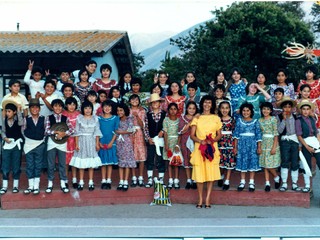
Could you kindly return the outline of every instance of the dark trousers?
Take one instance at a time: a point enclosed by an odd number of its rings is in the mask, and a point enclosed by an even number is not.
[[[60,180],[67,180],[66,173],[66,152],[56,149],[58,148],[54,148],[48,151],[47,150],[48,168],[48,180],[53,181],[54,177],[54,170],[55,166],[56,156],[58,157],[59,173]]]
[[[13,178],[13,179],[18,180],[20,179],[21,169],[20,171],[21,161],[21,149],[20,151],[16,145],[13,149],[11,149],[3,150],[2,155],[2,166],[3,180],[8,180],[10,171],[12,168]]]
[[[153,170],[156,162],[156,165],[159,173],[164,173],[165,171],[165,162],[163,159],[162,155],[160,156],[158,156],[156,152],[156,148],[155,145],[153,145],[147,144],[147,158],[146,162],[147,170]],[[161,155],[163,151],[163,149],[161,146],[160,149]]]
[[[41,143],[41,144],[26,154],[26,172],[28,179],[36,178],[40,178],[41,172],[42,164],[46,159],[44,155],[43,154],[45,147],[45,143]]]
[[[280,144],[281,162],[281,168],[290,168],[291,165],[291,171],[295,171],[299,169],[299,144],[291,140],[280,140]]]

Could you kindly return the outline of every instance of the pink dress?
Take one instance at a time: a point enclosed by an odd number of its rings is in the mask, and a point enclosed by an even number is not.
[[[75,138],[74,136],[70,136],[67,141],[67,146],[66,159],[66,163],[68,166],[70,162],[72,157],[73,157],[75,148]],[[75,130],[76,124],[76,122],[77,116],[81,113],[78,111],[77,110],[72,113],[69,113],[69,112],[65,110],[61,113],[68,118],[70,123],[71,123]]]
[[[177,117],[179,117],[183,114],[184,110],[185,103],[186,99],[186,96],[181,96],[177,99],[175,99],[171,96],[166,96],[165,99],[168,106],[169,106],[169,104],[173,102],[177,104],[178,106],[178,110]]]
[[[111,88],[112,87],[117,85],[117,82],[114,80],[110,80],[109,84],[108,82],[107,84],[102,81],[102,79],[98,79],[94,82],[92,87],[94,91],[98,92],[100,90],[104,90],[107,94],[107,96],[109,96],[109,92]]]
[[[137,117],[133,116],[133,113],[136,112],[141,120],[144,121],[146,114],[146,113],[145,109],[138,109],[136,110],[130,109],[130,114],[133,118],[133,124],[136,130],[132,137],[133,143],[134,153],[135,159],[137,162],[146,161],[146,144],[144,139],[143,128],[142,130],[138,123]]]

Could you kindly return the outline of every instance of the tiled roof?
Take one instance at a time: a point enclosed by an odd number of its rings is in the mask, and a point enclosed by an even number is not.
[[[32,31],[0,32],[0,52],[5,53],[7,52],[12,53],[16,52],[19,53],[24,53],[29,52],[33,53],[40,52],[38,53],[61,52],[65,52],[69,53],[74,52],[91,52],[89,53],[98,52],[106,52],[110,49],[124,37],[127,38],[127,33],[118,31],[107,31],[94,30],[90,31]]]

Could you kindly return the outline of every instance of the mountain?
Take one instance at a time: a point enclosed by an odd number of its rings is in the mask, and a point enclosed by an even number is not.
[[[144,56],[145,64],[140,70],[141,72],[145,71],[149,69],[159,69],[161,62],[165,57],[165,55],[166,51],[170,52],[170,57],[173,57],[178,55],[182,53],[177,46],[170,45],[170,38],[176,39],[176,38],[180,37],[184,37],[188,35],[191,31],[205,23],[200,23],[198,24],[193,26],[173,36],[169,37],[163,41],[157,44],[152,47],[146,49],[141,52],[141,55]]]

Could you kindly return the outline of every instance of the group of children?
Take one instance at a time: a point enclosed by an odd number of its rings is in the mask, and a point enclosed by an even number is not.
[[[61,192],[69,193],[68,171],[70,166],[72,177],[71,182],[74,189],[83,190],[85,186],[84,179],[85,169],[88,169],[88,188],[91,192],[96,188],[93,181],[95,168],[101,168],[101,189],[110,189],[113,177],[113,166],[118,166],[120,179],[117,190],[127,191],[129,187],[152,187],[155,181],[164,183],[164,173],[168,170],[167,188],[180,189],[179,168],[184,167],[187,178],[186,189],[197,188],[196,182],[191,179],[192,166],[189,159],[195,145],[190,138],[191,120],[197,117],[201,97],[195,74],[189,71],[181,82],[170,81],[168,73],[160,72],[154,76],[154,83],[150,88],[150,97],[141,91],[142,81],[127,71],[118,81],[111,79],[112,67],[108,64],[104,64],[100,67],[101,79],[96,79],[91,76],[98,66],[94,61],[89,61],[83,69],[71,73],[62,69],[59,80],[55,75],[47,73],[46,80],[42,80],[42,70],[30,61],[24,81],[30,88],[30,99],[19,93],[21,83],[15,79],[9,82],[10,93],[3,98],[1,106],[3,119],[2,130],[3,147],[2,156],[2,166],[3,180],[0,194],[7,193],[9,174],[12,169],[13,176],[13,193],[19,193],[20,163],[23,150],[26,158],[26,172],[28,179],[28,188],[24,190],[25,194],[39,194],[41,169],[47,169],[48,184],[45,193],[53,192],[54,173],[57,162],[58,166]],[[265,174],[265,191],[271,191],[270,174],[274,177],[275,188],[285,192],[288,188],[288,174],[291,169],[292,190],[307,192],[311,191],[310,174],[304,173],[305,187],[301,189],[297,184],[299,173],[299,148],[306,159],[309,168],[311,168],[311,156],[315,156],[320,167],[319,142],[318,130],[320,123],[317,118],[320,87],[319,80],[315,80],[317,72],[313,66],[306,70],[306,80],[302,80],[298,88],[300,96],[296,97],[292,84],[286,84],[287,75],[284,69],[278,71],[276,84],[265,85],[266,77],[264,73],[258,73],[256,82],[250,83],[243,79],[238,68],[231,70],[231,81],[226,81],[224,71],[218,72],[209,92],[217,105],[217,113],[222,123],[222,137],[218,143],[220,154],[220,166],[222,177],[218,184],[224,190],[229,190],[232,170],[240,171],[242,175],[237,190],[242,191],[246,185],[246,172],[250,172],[249,191],[255,191],[254,173],[263,169]],[[143,179],[145,166],[147,170],[147,179]],[[154,176],[155,165],[159,176]],[[181,160],[180,165],[175,162],[177,158]]]

